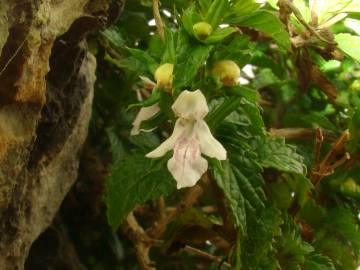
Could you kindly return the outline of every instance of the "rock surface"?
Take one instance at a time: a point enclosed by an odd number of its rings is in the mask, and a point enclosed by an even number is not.
[[[113,21],[120,11],[122,6],[120,1],[100,0],[0,0],[0,176],[0,269],[23,269],[25,260],[32,243],[51,222],[55,215],[61,202],[75,180],[77,175],[79,153],[86,137],[91,108],[95,78],[95,58],[86,51],[85,37],[88,32],[101,29]]]

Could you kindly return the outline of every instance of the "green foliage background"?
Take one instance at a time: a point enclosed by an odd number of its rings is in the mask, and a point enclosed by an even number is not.
[[[165,140],[164,131],[172,131],[174,117],[170,108],[177,95],[184,89],[202,89],[210,106],[210,112],[206,120],[214,135],[228,151],[228,160],[221,162],[209,159],[210,184],[204,188],[205,192],[192,207],[174,218],[160,237],[161,244],[152,248],[150,256],[159,269],[228,269],[227,267],[183,251],[182,247],[190,245],[223,259],[231,265],[231,269],[257,269],[354,270],[359,266],[360,246],[359,213],[360,187],[359,144],[360,126],[360,72],[359,1],[324,1],[317,23],[312,20],[308,2],[303,0],[287,1],[270,1],[261,4],[251,0],[165,0],[161,1],[161,14],[165,27],[165,40],[161,40],[155,25],[149,23],[153,18],[151,0],[129,0],[121,17],[117,24],[89,41],[89,47],[97,57],[99,67],[93,117],[90,129],[90,137],[107,168],[105,197],[107,220],[113,231],[109,232],[116,243],[115,253],[117,258],[110,266],[105,259],[87,260],[90,269],[138,269],[133,245],[120,228],[128,214],[135,209],[135,216],[145,229],[153,226],[157,219],[157,198],[164,195],[167,207],[175,207],[188,191],[175,189],[175,183],[166,167],[167,156],[158,160],[147,159],[144,155]],[[138,103],[136,92],[144,88],[139,76],[146,76],[153,80],[154,72],[159,65],[167,62],[174,63],[173,95],[159,90],[148,103],[160,102],[161,112],[142,124],[144,128],[159,127],[152,132],[130,137],[131,124],[139,108],[129,108],[129,105]],[[242,75],[249,83],[230,87],[225,86],[208,72],[215,62],[224,59],[234,60],[240,68],[251,67],[254,76],[243,71]],[[213,33],[204,40],[197,40],[191,25],[200,21],[206,21],[213,26]],[[335,147],[341,136],[349,137],[324,168],[317,167]],[[319,161],[316,157],[316,134],[320,129],[325,139],[321,146]],[[332,25],[325,24],[344,11],[349,15]],[[216,211],[209,213],[203,209],[213,205]]]

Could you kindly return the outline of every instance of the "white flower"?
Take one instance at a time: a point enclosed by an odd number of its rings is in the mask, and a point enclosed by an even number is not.
[[[132,129],[130,133],[131,136],[137,135],[141,132],[139,131],[149,132],[153,130],[154,129],[148,130],[140,129],[141,122],[144,121],[145,121],[151,118],[155,115],[160,111],[160,107],[156,104],[150,106],[141,108],[135,119],[132,124]]]
[[[174,150],[173,156],[168,162],[168,169],[176,180],[178,189],[186,187],[194,186],[203,174],[207,171],[208,165],[207,160],[202,157],[201,153],[209,157],[221,160],[226,160],[226,151],[220,143],[213,137],[209,128],[203,119],[207,114],[209,110],[204,96],[200,90],[192,92],[185,90],[179,96],[171,108],[179,119],[176,122],[172,135],[157,148],[145,156],[152,158],[160,157],[172,149]]]
[[[131,136],[137,135],[141,132],[139,131],[149,132],[153,130],[154,129],[148,130],[140,129],[140,124],[141,126],[142,121],[145,121],[151,118],[155,115],[160,111],[160,106],[159,108],[158,104],[155,104],[150,106],[141,108],[132,124],[132,129],[130,133]],[[146,77],[140,76],[140,78],[142,81],[146,89],[151,90],[153,90],[156,84]]]

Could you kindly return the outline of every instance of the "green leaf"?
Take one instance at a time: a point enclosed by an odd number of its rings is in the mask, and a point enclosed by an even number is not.
[[[321,254],[314,253],[309,256],[308,257],[304,265],[304,269],[309,270],[336,270],[336,269],[331,259],[326,256]]]
[[[146,52],[142,50],[138,49],[128,48],[125,49],[134,57],[138,60],[140,61],[147,66],[148,70],[153,74],[155,73],[155,71],[159,65],[159,63],[154,59]]]
[[[230,20],[230,23],[235,23],[240,26],[252,28],[259,31],[264,33],[271,37],[283,48],[289,51],[291,46],[290,38],[288,33],[285,29],[285,25],[279,19],[276,14],[266,10],[259,10],[254,12],[248,16],[243,18],[234,18]]]
[[[241,230],[242,234],[246,234],[246,219],[245,202],[237,181],[233,171],[228,161],[220,162],[216,161],[213,167],[214,171],[214,178],[219,187],[222,189],[227,200],[230,209],[234,217],[234,221],[237,227]]]
[[[241,245],[242,247],[241,253],[242,257],[242,269],[255,269],[253,270],[267,269],[272,270],[279,269],[279,267],[274,267],[277,263],[273,255],[275,257],[273,243],[276,236],[279,236],[280,232],[280,226],[283,222],[280,211],[272,205],[266,205],[266,208],[258,212],[254,215],[249,216],[248,221],[248,237],[244,239]]]
[[[206,59],[208,58],[209,54],[213,47],[208,45],[193,45],[189,39],[188,35],[182,31],[179,36],[177,47],[177,55],[174,67],[174,72],[173,87],[177,90],[185,86],[189,86],[190,81],[196,76],[198,72],[205,63]]]
[[[335,124],[331,121],[324,115],[318,112],[308,112],[307,114],[302,117],[301,121],[305,123],[309,126],[316,128],[320,128],[319,127],[337,132],[339,130],[338,129]]]
[[[205,16],[209,9],[212,3],[212,1],[210,0],[198,0],[198,4],[200,8],[202,14]]]
[[[237,29],[233,27],[228,27],[226,28],[221,28],[217,29],[208,37],[204,40],[204,43],[209,44],[216,43],[221,41],[228,36],[237,31]]]
[[[106,39],[110,41],[113,45],[119,49],[120,48],[124,47],[125,43],[125,41],[121,35],[118,28],[116,27],[110,27],[101,33]]]
[[[215,131],[217,128],[230,113],[237,109],[240,105],[240,97],[232,97],[224,100],[222,104],[209,114],[206,119],[209,126],[212,131]]]
[[[327,236],[316,241],[314,244],[317,252],[324,254],[329,257],[332,261],[336,269],[343,270],[352,270],[357,269],[358,265],[357,261],[352,254],[353,254],[353,250],[347,244],[347,243],[342,240],[338,239],[333,235],[327,235]]]
[[[292,173],[303,174],[306,172],[306,168],[303,162],[304,158],[300,155],[296,153],[296,147],[285,144],[285,140],[281,138],[267,138],[260,141],[257,149],[259,156],[259,161],[262,166],[266,168],[272,168],[277,169],[281,171]]]
[[[358,0],[333,0],[331,1],[321,1],[321,4],[318,5],[317,13],[319,20],[320,23],[323,23],[332,18],[336,15],[340,13],[359,13],[360,11],[360,4]]]
[[[339,233],[351,244],[356,256],[360,256],[360,229],[358,225],[358,221],[355,216],[350,210],[343,208],[335,208],[329,212],[324,223],[326,227],[332,235],[335,233]]]
[[[255,209],[262,208],[266,207],[265,206],[263,201],[263,197],[259,196],[258,192],[251,183],[252,178],[247,178],[241,171],[241,167],[240,169],[236,166],[232,166],[232,169],[235,175],[241,191],[242,191],[243,195],[249,203],[249,205]]]
[[[192,36],[195,36],[193,29],[193,25],[198,22],[202,21],[201,17],[196,12],[196,7],[194,3],[192,3],[183,13],[181,18],[182,24],[187,33]]]
[[[232,96],[237,96],[246,98],[248,101],[254,104],[256,104],[258,101],[260,97],[260,94],[255,90],[245,86],[237,85],[236,86],[228,88],[225,88],[227,95]]]
[[[227,18],[232,18],[232,20],[238,20],[238,21],[247,16],[258,9],[259,9],[260,5],[259,3],[258,3],[254,0],[239,0],[237,1],[233,1],[235,2],[233,6],[231,7],[230,11],[227,15]]]
[[[360,62],[360,37],[358,36],[354,36],[350,34],[346,33],[343,33],[335,35],[335,40],[338,44],[338,47],[344,52],[351,57]]]
[[[227,0],[214,0],[209,8],[209,9],[206,15],[206,22],[207,22],[211,25],[213,29],[216,29],[221,22],[225,13],[229,7],[229,1]]]
[[[115,129],[109,128],[106,131],[110,143],[112,155],[112,162],[113,164],[117,164],[122,160],[125,155],[125,151],[124,146],[122,142],[117,135],[114,130]]]
[[[138,107],[148,107],[152,105],[153,105],[158,102],[160,98],[160,93],[163,91],[157,87],[154,88],[152,92],[150,97],[145,100],[142,102],[134,104],[130,104],[127,109],[127,110]]]
[[[266,87],[276,85],[280,83],[280,79],[274,74],[272,70],[268,68],[263,68],[265,69],[261,69],[259,73],[256,76],[253,81],[253,84],[256,89],[260,89]]]
[[[162,195],[168,195],[174,190],[174,181],[165,166],[152,166],[152,162],[141,153],[134,153],[122,159],[122,161],[114,166],[111,171],[111,175],[106,180],[106,196],[107,214],[108,222],[114,230],[118,228],[129,213],[134,208],[136,204],[141,204],[154,199]]]
[[[305,0],[294,0],[293,3],[293,4],[298,10],[303,18],[306,22],[310,22],[311,18],[311,12],[308,6],[307,5],[304,1]],[[292,15],[295,20],[294,15]]]
[[[272,201],[274,201],[274,202],[279,209],[283,210],[287,210],[291,205],[293,201],[293,197],[291,196],[292,192],[291,188],[289,186],[286,182],[276,182],[272,183],[269,183],[267,186],[271,194]]]
[[[168,119],[175,119],[175,116],[173,111],[171,107],[174,102],[172,95],[166,92],[162,91],[160,94],[160,100],[159,105],[161,109],[161,111],[165,114]]]
[[[176,54],[175,47],[175,34],[170,28],[166,27],[165,30],[165,45],[166,43],[165,51],[162,58],[162,63],[174,63],[175,61]]]

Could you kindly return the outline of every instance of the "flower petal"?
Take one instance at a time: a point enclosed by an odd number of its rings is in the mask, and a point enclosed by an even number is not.
[[[174,154],[172,158],[168,161],[168,168],[177,183],[177,188],[180,189],[186,187],[190,187],[195,185],[200,178],[206,171],[208,167],[208,161],[201,156],[200,148],[198,139],[194,137],[189,139],[187,138],[183,138],[177,141],[174,148]]]
[[[156,84],[147,77],[143,76],[139,76],[143,83],[146,89],[152,90],[156,85]]]
[[[224,148],[221,143],[214,138],[208,126],[204,120],[198,120],[195,124],[194,128],[194,132],[195,132],[200,143],[200,148],[202,153],[209,157],[218,159],[219,160],[226,160],[227,156],[226,150]]]
[[[135,119],[132,124],[133,126],[133,127],[130,134],[131,136],[136,135],[138,135],[140,132],[140,126],[142,121],[145,121],[149,119],[159,112],[160,111],[160,107],[156,104],[153,105],[148,107],[145,107],[141,108]],[[144,131],[148,131],[146,130],[141,130]]]
[[[172,109],[177,116],[181,118],[188,119],[200,119],[204,118],[207,114],[209,110],[207,105],[206,98],[200,90],[197,90],[193,92],[186,90],[184,90],[178,97],[172,106]]]
[[[185,133],[188,133],[189,125],[181,119],[178,119],[175,124],[175,126],[172,135],[159,146],[154,150],[146,155],[146,157],[151,158],[155,158],[163,156],[163,155],[174,147],[176,140]]]

